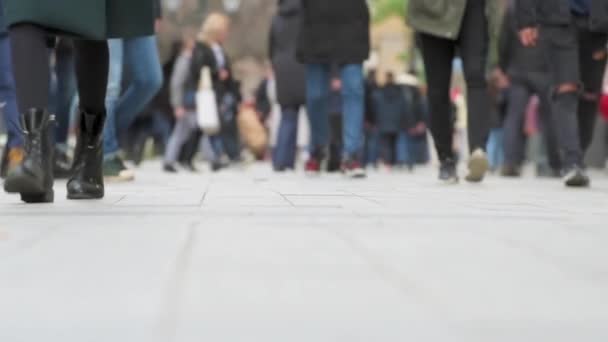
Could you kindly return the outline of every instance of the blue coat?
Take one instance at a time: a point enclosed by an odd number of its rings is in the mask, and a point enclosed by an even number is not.
[[[372,96],[373,101],[374,111],[376,113],[377,127],[380,133],[399,133],[406,125],[408,114],[408,106],[404,91],[402,87],[398,85],[387,85],[376,90]]]

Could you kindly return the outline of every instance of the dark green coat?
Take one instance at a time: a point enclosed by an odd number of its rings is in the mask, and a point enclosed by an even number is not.
[[[435,36],[454,40],[458,38],[466,8],[467,0],[410,0],[409,3],[407,16],[409,25],[417,31]],[[501,12],[498,5],[498,0],[486,0],[486,14],[488,19],[490,32],[489,36],[494,37],[499,27]]]
[[[7,23],[11,25],[24,22],[37,24],[55,31],[88,39],[102,40],[110,38],[124,38],[149,35],[153,35],[154,21],[154,0],[4,0],[5,12]]]

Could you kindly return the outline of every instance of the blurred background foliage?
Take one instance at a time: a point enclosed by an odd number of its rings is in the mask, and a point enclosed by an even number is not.
[[[371,0],[370,3],[373,13],[373,19],[376,23],[384,20],[392,16],[396,16],[405,17],[406,9],[408,1],[406,0]]]

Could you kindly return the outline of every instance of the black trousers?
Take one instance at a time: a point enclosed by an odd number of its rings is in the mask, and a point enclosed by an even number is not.
[[[545,140],[550,167],[555,170],[561,170],[561,161],[559,153],[555,120],[552,114],[550,96],[550,88],[549,75],[541,72],[524,74],[511,76],[511,86],[509,90],[507,105],[507,113],[504,124],[504,136],[505,164],[513,166],[518,166],[523,163],[526,137],[523,132],[525,120],[525,112],[532,96],[537,95],[540,101],[540,115],[542,122],[542,129]]]
[[[540,39],[551,74],[553,111],[557,127],[559,143],[565,168],[583,164],[584,154],[592,142],[596,119],[598,115],[598,104],[601,93],[604,73],[607,59],[606,52],[607,35],[603,33],[596,33],[589,30],[588,18],[575,18],[570,25],[558,26],[541,26]],[[560,93],[555,92],[558,86],[570,83],[579,84],[581,88],[579,92]]]
[[[440,160],[453,159],[453,124],[451,112],[450,95],[453,59],[458,52],[463,62],[464,74],[467,85],[468,121],[468,135],[471,151],[480,148],[485,150],[490,128],[490,106],[486,78],[486,68],[489,42],[488,31],[488,23],[485,12],[485,0],[468,0],[458,40],[450,40],[426,34],[419,34],[419,39],[422,49],[428,84],[428,93],[430,109],[430,127],[433,135]]]
[[[397,133],[380,133],[380,149],[381,153],[382,161],[387,164],[393,166],[397,163],[397,145],[399,134]]]
[[[11,42],[13,66],[19,110],[22,114],[31,109],[48,109],[49,103],[50,68],[48,46],[50,37],[49,32],[42,27],[29,24],[20,24],[11,27],[9,31]],[[74,40],[75,54],[75,65],[81,109],[90,113],[105,113],[105,101],[108,78],[109,58],[107,41]]]
[[[327,172],[335,172],[339,171],[341,166],[343,154],[343,141],[342,137],[343,127],[343,118],[341,113],[331,113],[329,117],[330,131],[329,155],[328,159]]]

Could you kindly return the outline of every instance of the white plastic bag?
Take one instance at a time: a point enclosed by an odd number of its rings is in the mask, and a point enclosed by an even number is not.
[[[196,96],[197,120],[199,126],[204,133],[208,135],[214,135],[220,132],[221,126],[219,115],[218,107],[216,99],[216,95],[212,87],[211,75],[209,67],[204,67],[201,71],[201,76],[198,90]]]

